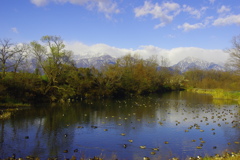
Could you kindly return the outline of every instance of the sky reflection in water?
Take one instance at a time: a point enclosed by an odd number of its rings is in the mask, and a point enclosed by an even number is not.
[[[185,158],[188,156],[209,155],[220,154],[224,151],[239,151],[240,145],[233,142],[240,142],[240,126],[239,105],[231,103],[225,104],[214,104],[209,96],[183,92],[172,92],[172,93],[161,95],[156,95],[118,100],[111,100],[85,101],[80,103],[50,106],[46,105],[38,106],[28,110],[22,110],[12,113],[11,119],[5,120],[1,120],[0,143],[0,158],[10,157],[14,153],[19,157],[25,157],[30,155],[37,156],[43,159],[50,157],[69,158],[72,156],[89,158],[95,156],[99,156],[108,159],[114,157],[121,159],[141,159],[145,156],[155,159],[161,158],[166,159],[174,157]],[[153,151],[152,148],[159,148],[159,151]],[[144,145],[147,149],[140,149]],[[196,149],[199,145],[203,149]],[[151,152],[157,153],[153,156]],[[166,140],[169,144],[164,144]],[[132,144],[129,140],[133,140]]]

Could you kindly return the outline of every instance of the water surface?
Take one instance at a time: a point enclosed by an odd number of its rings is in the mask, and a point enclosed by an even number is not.
[[[224,102],[218,103],[212,100],[210,96],[184,92],[172,92],[164,95],[154,95],[114,100],[88,100],[76,103],[61,104],[40,104],[31,108],[12,112],[10,118],[5,120],[1,120],[0,139],[0,159],[12,156],[12,154],[16,154],[16,157],[25,157],[30,155],[46,159],[49,157],[58,157],[59,159],[70,158],[74,155],[78,158],[82,157],[87,158],[98,156],[106,159],[110,159],[116,157],[119,159],[142,159],[145,155],[153,159],[168,159],[174,157],[178,157],[182,159],[192,156],[199,156],[220,154],[226,151],[231,152],[235,152],[239,151],[240,145],[236,143],[240,141],[240,109],[239,105],[229,102]],[[153,152],[152,148],[158,148],[159,150]],[[140,146],[147,146],[141,150]]]

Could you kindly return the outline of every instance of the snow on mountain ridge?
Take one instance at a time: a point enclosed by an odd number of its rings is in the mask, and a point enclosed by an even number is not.
[[[100,56],[96,56],[95,54],[95,56],[87,57],[80,57],[76,60],[75,60],[77,68],[78,67],[84,67],[82,68],[94,67],[98,69],[99,69],[106,64],[114,64],[116,62],[116,58],[113,57],[109,55],[105,54],[100,54]]]
[[[218,64],[211,62],[210,62],[200,59],[193,57],[188,57],[186,58],[174,65],[172,66],[176,68],[177,67],[181,72],[185,72],[189,70],[189,69],[196,68],[202,69],[204,70],[208,70],[212,69],[217,70],[224,70],[224,67]]]
[[[97,57],[100,57],[106,55],[108,54],[97,52],[99,53],[93,54],[89,52],[84,52],[86,53],[74,55],[74,59],[76,60],[85,59],[89,59]]]
[[[75,59],[77,67],[85,67],[83,68],[90,67],[94,67],[98,69],[99,69],[106,64],[115,64],[117,59],[107,54],[99,53],[98,55],[94,54],[79,56]],[[204,70],[212,70],[210,69],[216,70],[220,70],[224,71],[224,67],[221,65],[211,62],[206,61],[198,58],[192,57],[188,57],[184,59],[171,67],[172,68],[176,68],[180,70],[181,72],[185,72],[191,69],[196,68]]]

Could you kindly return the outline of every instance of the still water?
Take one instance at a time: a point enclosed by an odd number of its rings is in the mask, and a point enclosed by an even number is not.
[[[0,158],[11,157],[13,153],[18,157],[35,156],[44,159],[51,157],[58,157],[59,159],[70,158],[74,155],[79,159],[80,157],[89,158],[96,156],[107,159],[112,159],[117,157],[119,159],[143,159],[144,155],[152,159],[169,159],[175,157],[183,159],[192,156],[199,156],[220,154],[225,151],[232,152],[236,152],[240,150],[240,132],[240,106],[231,102],[223,102],[213,101],[210,96],[185,92],[173,92],[163,95],[152,95],[148,96],[114,100],[98,100],[94,101],[88,100],[76,103],[71,103],[62,105],[56,104],[49,105],[45,104],[38,105],[28,109],[11,112],[11,117],[1,121],[0,134]]]

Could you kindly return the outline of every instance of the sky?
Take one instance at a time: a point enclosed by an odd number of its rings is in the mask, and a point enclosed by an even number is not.
[[[117,57],[123,56],[127,54],[138,54],[143,58],[148,58],[153,55],[160,57],[163,56],[169,60],[172,65],[183,59],[190,56],[217,63],[223,63],[228,59],[228,54],[224,50],[232,47],[231,41],[233,37],[240,34],[240,4],[239,0],[0,0],[0,39],[11,39],[12,42],[19,43],[28,43],[32,41],[39,41],[41,37],[46,35],[59,36],[64,40],[67,49],[72,50],[76,55],[103,54],[108,54]]]

